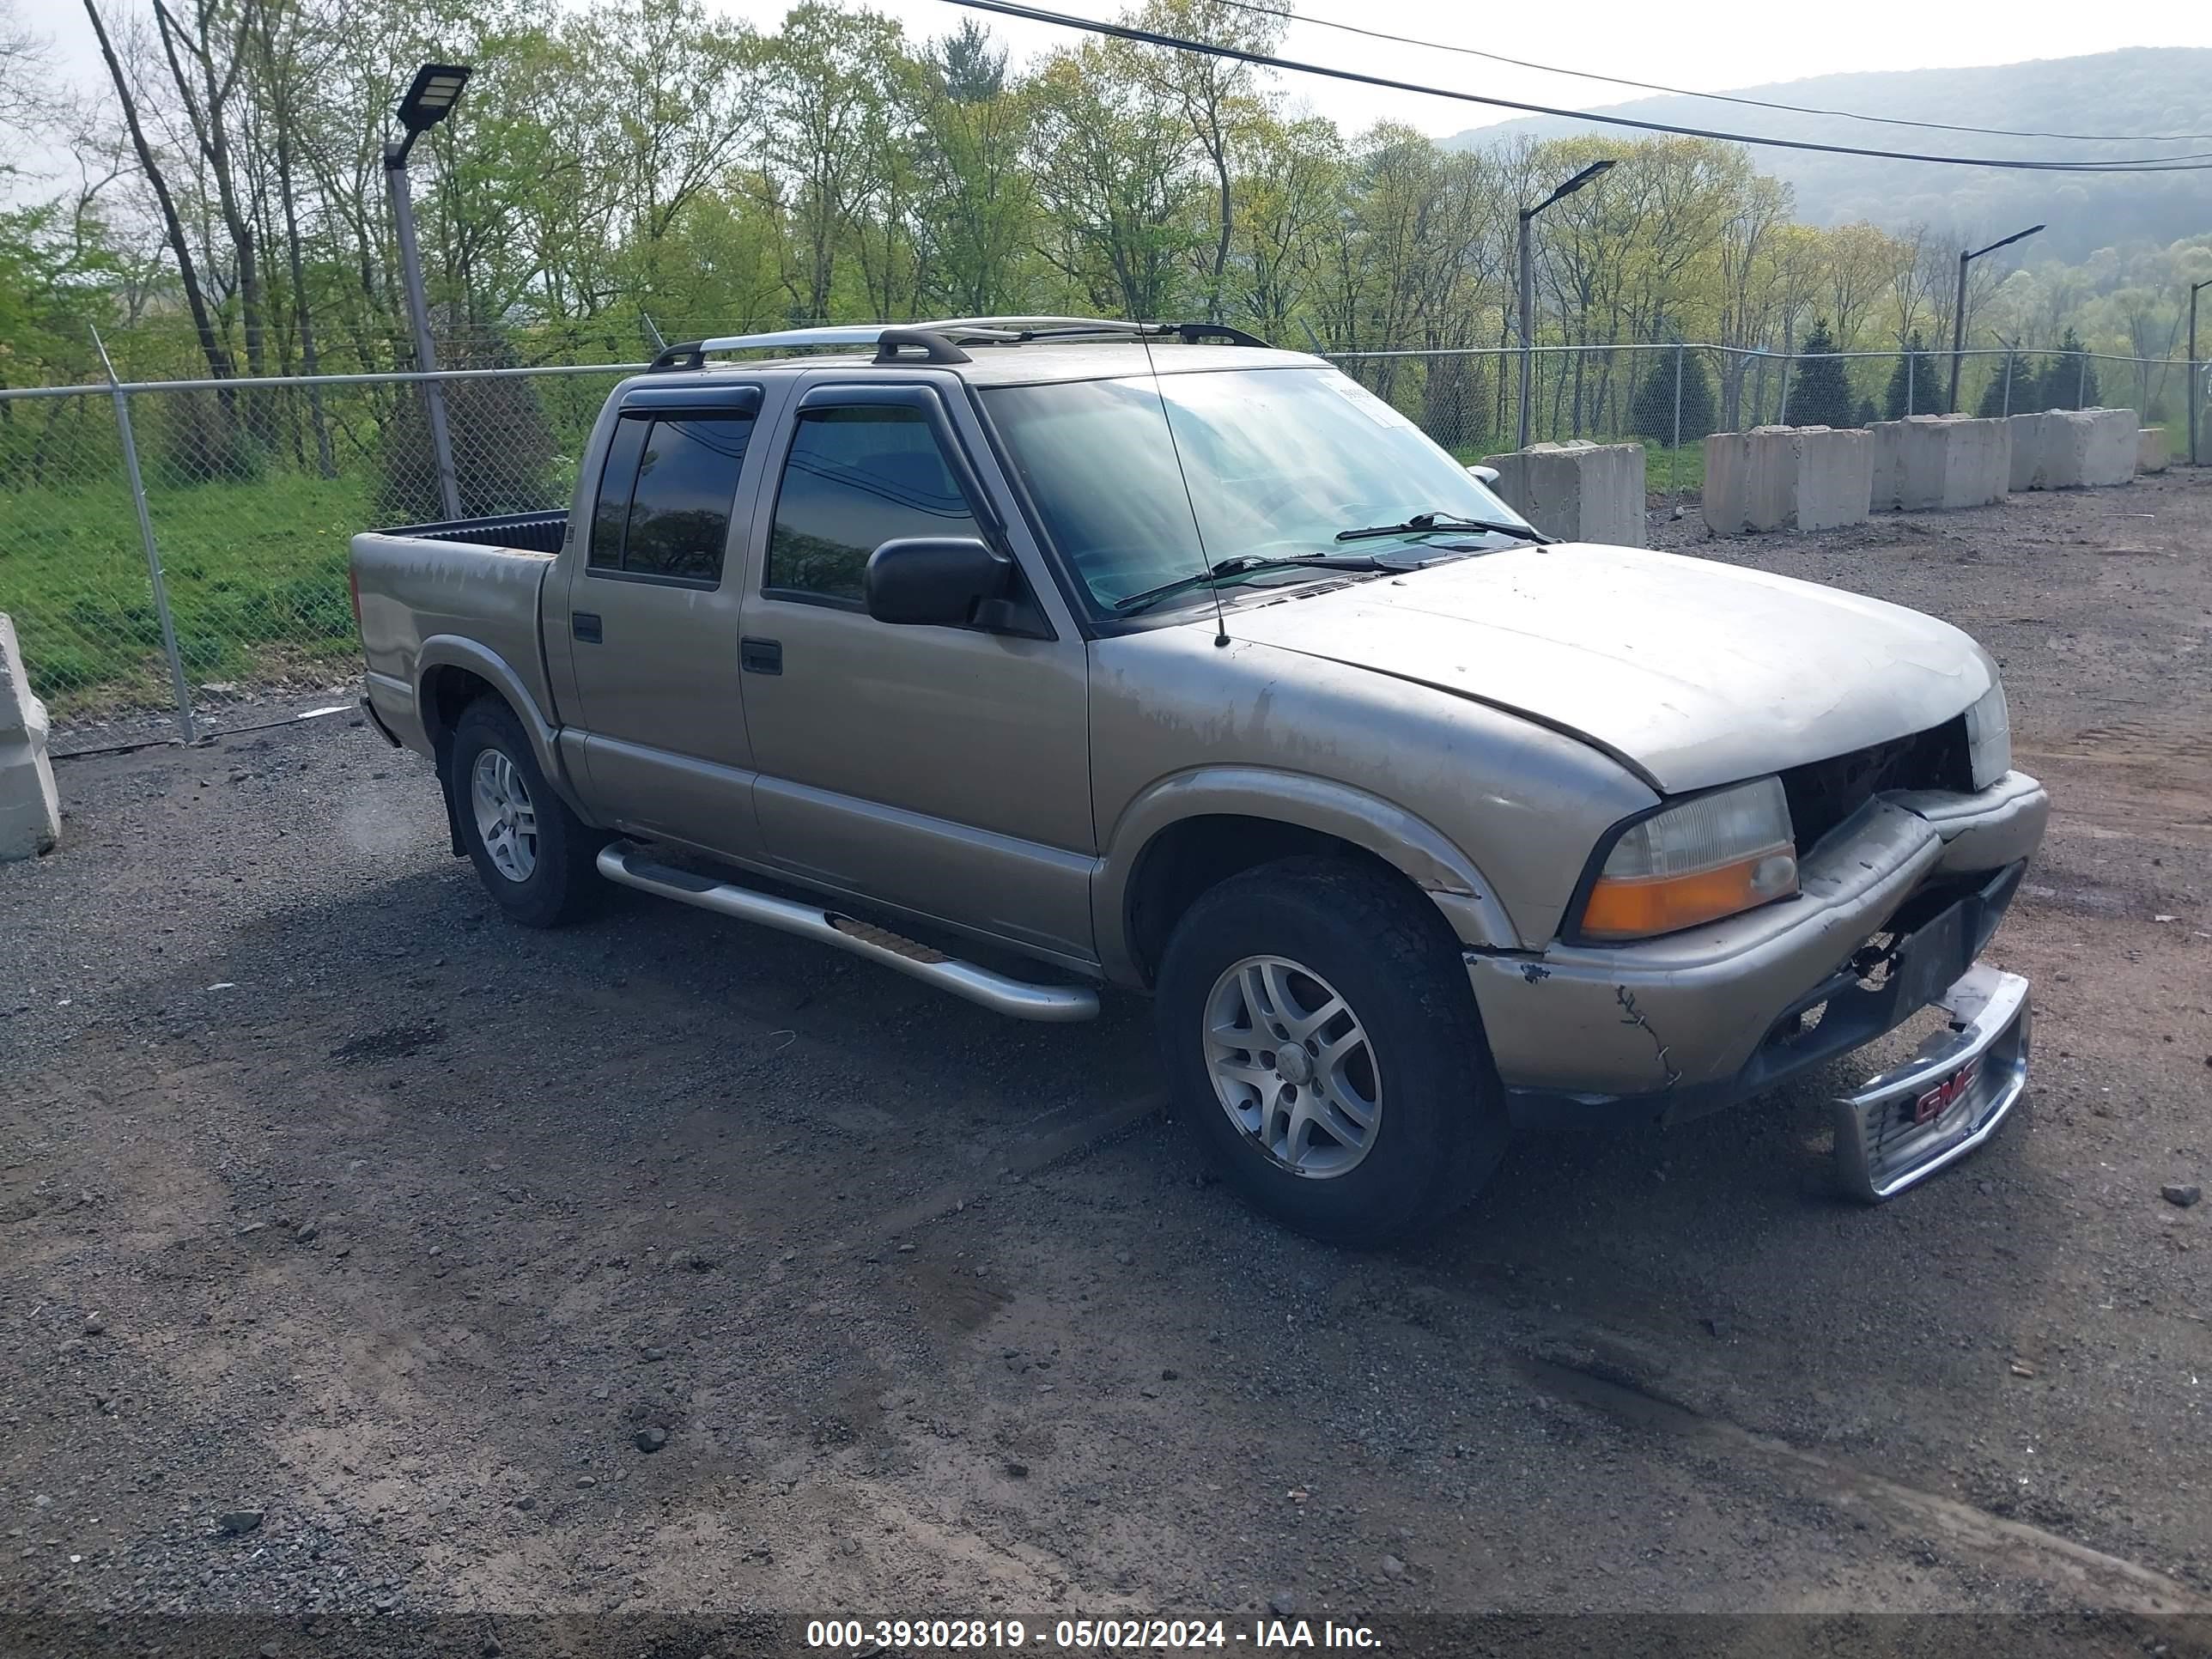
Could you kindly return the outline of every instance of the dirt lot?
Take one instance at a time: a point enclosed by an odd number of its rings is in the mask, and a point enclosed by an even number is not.
[[[1982,1158],[1877,1212],[1828,1197],[1822,1102],[1842,1073],[1674,1133],[1530,1141],[1448,1235],[1389,1255],[1339,1254],[1257,1222],[1205,1183],[1156,1104],[1146,1006],[1120,999],[1091,1026],[1016,1025],[823,949],[639,898],[574,931],[535,935],[503,925],[445,847],[433,785],[419,764],[345,721],[65,765],[66,847],[0,874],[0,1600],[9,1614],[280,1612],[285,1653],[427,1613],[1052,1616],[1113,1612],[1398,1620],[1508,1611],[2212,1610],[2212,1206],[2178,1207],[2160,1189],[2212,1176],[2212,478],[2171,478],[1809,537],[1712,544],[1669,520],[1662,540],[1914,604],[1969,628],[2005,663],[2020,759],[2057,798],[2048,845],[1993,953],[2037,983],[2037,1081],[2024,1111]],[[2140,1626],[2069,1625],[2135,1646]]]

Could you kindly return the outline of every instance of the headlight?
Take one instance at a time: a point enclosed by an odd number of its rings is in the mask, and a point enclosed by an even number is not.
[[[2012,769],[2008,709],[2002,682],[1995,679],[1989,690],[1965,714],[1969,748],[1972,786],[1976,793],[1987,788]]]
[[[1742,911],[1799,890],[1793,830],[1784,793],[1778,778],[1770,777],[1698,797],[1633,823],[1615,842],[1590,890],[1580,917],[1579,931],[1585,938],[1621,940],[1666,933]]]

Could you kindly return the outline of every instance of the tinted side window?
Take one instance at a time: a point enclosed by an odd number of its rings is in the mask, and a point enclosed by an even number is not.
[[[650,426],[644,440],[628,518],[621,567],[626,573],[708,582],[720,580],[735,490],[752,420],[694,417],[628,423]]]
[[[595,504],[588,553],[588,568],[600,570],[621,569],[623,534],[648,422],[620,418],[609,441]]]
[[[854,601],[861,600],[866,561],[881,542],[898,538],[979,536],[976,520],[921,410],[896,406],[860,406],[801,411],[779,492],[763,586]]]

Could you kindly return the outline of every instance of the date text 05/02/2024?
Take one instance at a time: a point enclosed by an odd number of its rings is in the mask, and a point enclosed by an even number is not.
[[[955,1619],[850,1619],[808,1621],[805,1641],[811,1648],[869,1651],[1042,1649],[1064,1651],[1100,1652],[1244,1648],[1253,1650],[1324,1649],[1377,1650],[1383,1645],[1377,1634],[1366,1626],[1284,1618],[1254,1620],[1243,1627],[1222,1619],[1127,1619],[991,1620]]]

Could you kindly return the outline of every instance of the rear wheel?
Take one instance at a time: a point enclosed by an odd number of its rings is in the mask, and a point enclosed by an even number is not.
[[[599,884],[593,861],[605,837],[583,823],[551,788],[538,766],[519,719],[503,703],[486,696],[469,704],[455,724],[447,778],[462,841],[486,890],[508,915],[529,927],[553,927],[580,915]]]
[[[1226,1181],[1255,1206],[1296,1229],[1340,1243],[1376,1244],[1435,1224],[1472,1197],[1501,1158],[1508,1132],[1457,945],[1434,908],[1388,873],[1337,860],[1302,857],[1241,873],[1200,896],[1181,921],[1166,951],[1155,994],[1159,1042],[1177,1109]]]

